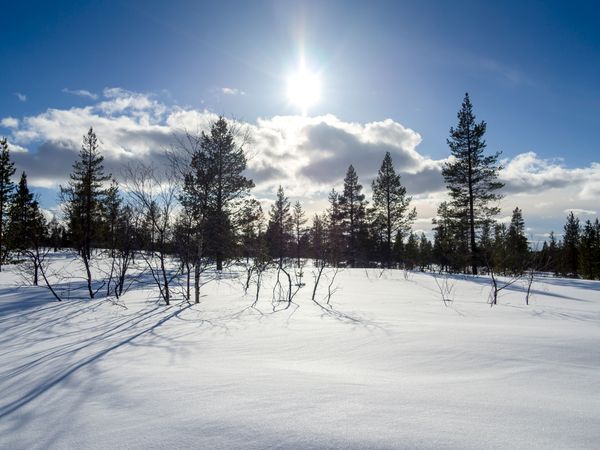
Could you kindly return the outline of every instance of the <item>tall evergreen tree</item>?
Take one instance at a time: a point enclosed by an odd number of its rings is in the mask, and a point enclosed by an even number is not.
[[[411,197],[407,196],[406,189],[401,183],[400,176],[394,169],[390,153],[387,151],[379,171],[377,178],[372,182],[373,198],[373,205],[376,216],[377,223],[383,228],[384,240],[384,256],[387,267],[391,267],[392,259],[392,238],[399,230],[404,234],[410,227],[416,216],[416,209],[410,210]]]
[[[360,234],[363,229],[366,213],[366,205],[365,196],[362,192],[362,185],[360,184],[354,167],[350,165],[347,171],[344,181],[344,189],[343,194],[339,199],[340,212],[342,217],[347,243],[348,262],[351,267],[356,267],[357,259],[361,256],[359,247],[360,241]]]
[[[579,265],[579,258],[580,232],[581,232],[579,220],[571,211],[564,226],[564,229],[561,260],[562,262],[562,273],[567,276],[578,277],[579,273],[578,267]]]
[[[7,233],[8,241],[11,245],[11,249],[30,259],[33,267],[33,284],[38,286],[39,259],[37,251],[45,239],[47,232],[45,219],[39,208],[38,203],[33,194],[29,191],[26,174],[23,172],[16,190],[8,215]]]
[[[300,268],[301,266],[301,249],[304,238],[305,232],[304,226],[307,220],[304,212],[300,202],[296,201],[293,208],[292,216],[294,239],[297,263],[297,267]]]
[[[497,191],[504,185],[498,181],[498,173],[501,168],[498,164],[499,152],[492,155],[484,155],[486,144],[484,137],[487,125],[483,120],[477,124],[468,92],[458,113],[458,126],[450,128],[450,137],[447,141],[451,151],[452,159],[444,165],[442,172],[452,200],[451,205],[457,217],[464,218],[467,228],[466,233],[468,237],[471,272],[477,275],[477,257],[476,234],[484,220],[488,220],[499,212],[499,208],[493,204],[501,198]]]
[[[209,251],[213,254],[218,270],[222,270],[224,260],[233,250],[234,238],[232,216],[235,201],[245,197],[254,185],[253,181],[243,175],[247,162],[243,146],[237,143],[235,133],[228,124],[225,118],[221,116],[212,125],[209,133],[202,133],[199,147],[192,157],[190,174],[186,178],[186,190],[190,201],[195,203],[195,210],[205,210],[205,213],[196,213],[204,217],[206,230],[205,237]]]
[[[87,286],[89,295],[92,299],[95,293],[93,289],[90,262],[92,254],[92,248],[101,238],[104,200],[106,196],[106,189],[103,185],[112,177],[104,172],[103,157],[100,153],[97,136],[91,127],[88,132],[83,138],[83,143],[79,155],[79,160],[74,163],[68,187],[61,187],[61,195],[66,207],[66,217],[73,244],[82,258],[86,272]]]
[[[342,212],[340,206],[339,194],[333,188],[328,197],[329,203],[329,207],[326,213],[324,223],[326,230],[326,240],[328,243],[328,255],[329,263],[337,268],[342,260],[345,246],[344,245],[344,241],[342,217]]]
[[[5,227],[7,220],[7,213],[11,200],[14,189],[14,184],[11,179],[15,172],[14,164],[10,159],[9,149],[7,139],[5,138],[0,139],[0,273],[7,253],[7,246],[4,240],[5,234]]]
[[[600,236],[597,235],[600,230],[600,225],[597,218],[595,224],[589,220],[586,221],[581,232],[579,254],[579,265],[581,276],[588,279],[597,279],[600,275],[597,271],[599,263],[600,263],[598,249],[600,242]]]
[[[525,225],[521,210],[517,206],[513,211],[508,231],[506,243],[507,259],[508,259],[507,264],[509,270],[514,274],[521,273],[527,268],[529,251],[528,248],[528,241],[525,232]]]
[[[282,186],[279,186],[276,199],[269,212],[269,222],[267,230],[267,238],[270,245],[271,256],[277,258],[279,268],[283,267],[284,258],[288,254],[290,243],[292,238],[293,224],[292,218],[290,212],[290,203],[284,192]]]

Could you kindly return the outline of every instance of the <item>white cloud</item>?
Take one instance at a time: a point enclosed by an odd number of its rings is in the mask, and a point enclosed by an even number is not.
[[[62,92],[77,96],[89,98],[95,101],[98,97],[98,95],[89,91],[84,89],[73,90],[66,88],[62,88]]]
[[[245,92],[236,88],[224,87],[222,89],[221,87],[221,92],[226,95],[245,95]]]
[[[26,102],[27,100],[27,96],[24,94],[19,92],[15,92],[14,95],[22,102]]]
[[[17,128],[19,124],[19,120],[17,118],[11,117],[9,116],[0,120],[0,125],[7,128]]]
[[[577,216],[583,215],[586,216],[594,216],[598,213],[594,210],[589,210],[577,208],[570,208],[572,209],[567,209],[563,210],[564,214],[568,214],[572,212]]]

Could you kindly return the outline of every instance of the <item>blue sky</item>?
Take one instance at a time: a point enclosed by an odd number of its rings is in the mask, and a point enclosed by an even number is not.
[[[312,117],[330,114],[344,123],[364,124],[390,119],[418,133],[422,139],[417,148],[420,155],[437,161],[449,155],[445,141],[465,91],[471,94],[478,117],[487,121],[489,150],[501,150],[508,159],[533,151],[547,165],[562,157],[561,169],[583,170],[599,160],[597,131],[600,126],[600,7],[597,2],[374,1],[356,2],[347,1],[193,2],[122,1],[56,2],[5,2],[0,43],[0,117],[20,120],[45,114],[49,108],[67,111],[100,103],[105,88],[119,88],[128,93],[142,93],[165,107],[225,114],[255,125],[258,119],[298,115],[298,108],[286,101],[287,76],[295,70],[302,50],[310,67],[319,72],[322,85],[321,100],[309,110]],[[27,141],[14,132],[22,125],[0,131],[32,154],[50,138],[45,133]],[[43,197],[49,206],[53,192],[49,186]],[[79,90],[89,91],[89,97],[69,94]],[[237,95],[225,95],[223,88],[234,89]]]

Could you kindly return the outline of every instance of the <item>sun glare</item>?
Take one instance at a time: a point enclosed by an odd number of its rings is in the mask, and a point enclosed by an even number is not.
[[[288,82],[288,98],[290,102],[301,109],[303,115],[307,115],[308,109],[319,101],[320,97],[320,80],[318,74],[311,72],[304,67],[301,67],[297,72],[289,77]]]

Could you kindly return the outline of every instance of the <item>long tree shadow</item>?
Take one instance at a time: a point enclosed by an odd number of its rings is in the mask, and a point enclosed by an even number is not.
[[[83,358],[74,363],[67,366],[35,386],[16,399],[0,406],[0,419],[8,416],[39,397],[81,369],[94,363],[105,356],[145,335],[154,335],[156,330],[168,321],[177,316],[190,307],[190,305],[175,307],[174,311],[148,326],[143,326],[141,330],[132,333],[110,346]],[[154,308],[140,316],[134,321],[129,317],[111,329],[95,335],[76,348],[68,348],[72,345],[67,345],[67,350],[63,352],[59,349],[47,356],[52,359],[76,353],[111,336],[115,336],[126,333],[134,329],[144,321],[156,315],[160,315],[164,312],[164,308]],[[40,362],[35,361],[32,365],[20,368],[29,372]],[[128,321],[129,325],[125,329],[120,329]]]

